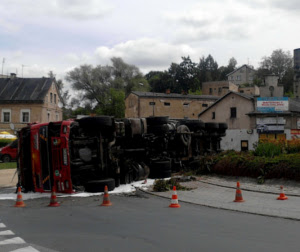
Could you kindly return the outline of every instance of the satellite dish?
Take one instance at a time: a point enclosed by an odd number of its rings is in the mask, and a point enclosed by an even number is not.
[[[11,130],[14,130],[15,128],[14,124],[12,123],[10,123],[10,126]]]
[[[58,107],[61,108],[63,108],[63,103],[59,101],[58,103]]]

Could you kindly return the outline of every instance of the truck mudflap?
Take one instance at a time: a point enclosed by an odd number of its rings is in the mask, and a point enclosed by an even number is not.
[[[51,137],[52,162],[54,186],[56,187],[57,192],[66,193],[74,193],[73,189],[72,188],[71,171],[70,170],[68,140],[64,137]]]

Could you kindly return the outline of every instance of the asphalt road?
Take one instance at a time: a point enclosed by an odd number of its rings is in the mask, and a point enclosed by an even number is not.
[[[1,222],[7,227],[3,228],[0,224],[0,251],[4,252],[29,247],[38,251],[59,251],[63,252],[100,251],[273,251],[299,251],[300,244],[299,235],[300,222],[290,220],[260,216],[199,206],[180,202],[182,208],[176,209],[169,208],[170,200],[138,192],[134,195],[113,195],[109,197],[114,206],[108,207],[99,207],[102,202],[102,197],[76,198],[58,198],[62,206],[55,208],[48,208],[49,199],[45,198],[26,201],[26,208],[13,208],[13,201],[0,201],[0,214]],[[15,237],[23,239],[25,243],[2,245],[3,241]],[[3,230],[11,230],[15,235],[1,235]]]

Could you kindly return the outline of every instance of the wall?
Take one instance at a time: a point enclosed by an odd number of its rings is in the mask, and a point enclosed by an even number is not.
[[[249,150],[254,150],[253,145],[257,143],[259,138],[259,136],[255,130],[250,131],[246,129],[233,129],[235,130],[228,129],[226,132],[226,136],[222,138],[221,143],[221,149],[224,150],[232,150],[241,151],[241,141],[244,140],[248,140],[248,146]],[[250,134],[248,133],[253,132]]]
[[[254,111],[254,101],[244,98],[237,94],[231,93],[222,100],[217,103],[217,104],[206,111],[200,116],[200,119],[205,122],[224,122],[228,124],[228,129],[250,129],[251,122],[251,118],[246,114],[250,112]],[[237,107],[237,118],[230,118],[230,113],[231,107]],[[215,119],[212,118],[212,112],[215,112]]]
[[[205,95],[223,96],[229,92],[230,91],[238,92],[238,87],[234,84],[227,81],[216,81],[214,82],[206,82],[202,83],[202,94]]]
[[[199,113],[215,102],[215,98],[214,100],[205,99],[201,100],[191,99],[185,99],[157,97],[153,96],[154,97],[139,97],[131,93],[125,100],[126,111],[125,109],[125,117],[130,118],[144,117],[155,116],[169,116],[169,118],[183,118],[185,117],[190,118],[197,119]],[[154,106],[149,104],[154,102],[156,104]]]

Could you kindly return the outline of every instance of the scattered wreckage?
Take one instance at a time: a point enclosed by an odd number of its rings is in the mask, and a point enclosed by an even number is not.
[[[23,191],[48,192],[55,186],[57,192],[66,193],[72,193],[79,190],[84,190],[90,192],[96,192],[103,191],[106,184],[111,191],[120,185],[148,178],[164,178],[171,177],[171,172],[180,170],[183,165],[187,165],[206,153],[220,151],[220,139],[225,135],[227,127],[226,123],[207,123],[197,120],[180,119],[176,120],[170,119],[166,116],[158,117],[118,119],[108,116],[98,116],[96,117],[85,117],[80,119],[29,125],[18,132],[18,174],[19,180],[18,184],[22,186]]]

